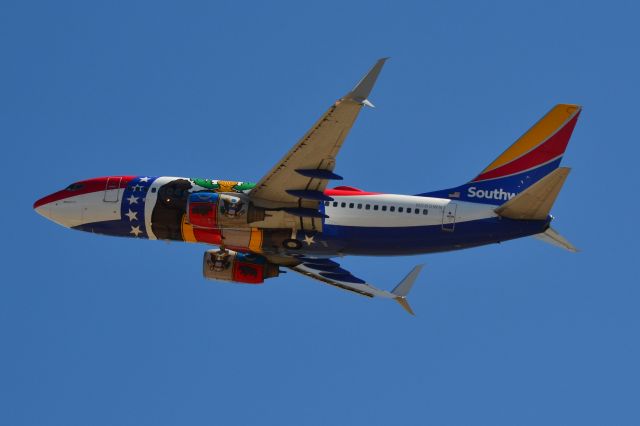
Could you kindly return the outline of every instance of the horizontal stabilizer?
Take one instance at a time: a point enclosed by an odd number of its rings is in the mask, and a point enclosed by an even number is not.
[[[580,251],[568,241],[561,235],[556,231],[553,228],[549,227],[545,232],[540,234],[534,235],[537,239],[567,250],[574,253]]]
[[[506,218],[518,220],[542,220],[546,219],[570,171],[570,168],[562,167],[556,169],[540,180],[499,207],[494,210],[499,215]]]

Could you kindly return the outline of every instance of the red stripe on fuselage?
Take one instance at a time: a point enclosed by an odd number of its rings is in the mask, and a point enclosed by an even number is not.
[[[373,195],[377,195],[382,194],[377,192],[368,192],[357,188],[346,186],[341,186],[331,189],[326,189],[324,192],[325,195],[332,196],[352,196]]]
[[[106,190],[107,182],[111,177],[112,181],[109,181],[110,189],[116,189],[117,179],[121,177],[118,188],[125,188],[129,182],[137,176],[111,176],[109,177],[99,177],[76,182],[75,184],[80,184],[84,186],[76,190],[72,190],[64,189],[43,197],[34,203],[34,209],[53,202],[80,195]]]

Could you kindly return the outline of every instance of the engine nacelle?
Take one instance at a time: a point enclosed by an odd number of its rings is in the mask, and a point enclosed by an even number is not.
[[[250,223],[263,220],[265,216],[264,209],[254,206],[250,201],[248,195],[233,193],[233,194],[209,192],[198,192],[189,194],[187,205],[187,218],[190,224],[195,227],[211,229],[227,228],[238,228],[247,227]]]
[[[279,276],[279,266],[267,261],[263,256],[252,254],[239,253],[232,250],[209,250],[205,252],[203,262],[203,274],[205,278],[210,279],[240,283],[253,284],[260,284],[266,279]]]

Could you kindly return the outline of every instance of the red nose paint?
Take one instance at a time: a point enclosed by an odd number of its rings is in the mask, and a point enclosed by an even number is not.
[[[113,178],[109,180],[110,177],[101,177],[89,179],[77,182],[71,185],[66,189],[48,195],[36,201],[33,206],[34,209],[53,202],[80,195],[101,191],[105,191],[107,188],[107,182],[109,182],[109,189],[125,188],[130,181],[136,177],[134,176],[115,176],[115,181]],[[118,185],[118,178],[121,178]]]

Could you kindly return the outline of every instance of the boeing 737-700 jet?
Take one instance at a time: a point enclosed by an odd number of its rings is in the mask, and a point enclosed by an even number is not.
[[[33,206],[38,213],[63,226],[92,233],[137,238],[198,242],[219,247],[205,251],[203,262],[204,278],[240,283],[258,284],[277,276],[285,268],[330,285],[365,296],[394,299],[411,314],[406,298],[422,266],[417,266],[391,291],[380,290],[343,268],[335,259],[346,255],[388,256],[429,253],[469,248],[529,236],[535,236],[571,251],[576,249],[550,227],[550,210],[570,170],[559,166],[581,110],[579,105],[558,104],[511,146],[470,181],[457,187],[412,195],[383,194],[342,185],[327,190],[329,182],[343,179],[334,171],[339,150],[363,106],[373,106],[367,99],[386,60],[381,58],[350,92],[334,103],[298,142],[257,183],[197,178],[137,176],[110,176],[79,181],[37,201]]]

